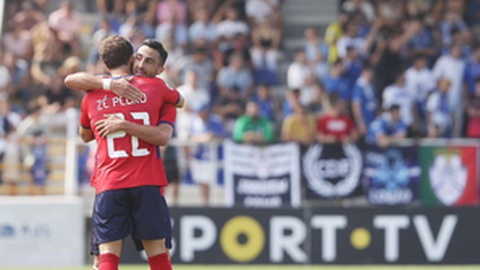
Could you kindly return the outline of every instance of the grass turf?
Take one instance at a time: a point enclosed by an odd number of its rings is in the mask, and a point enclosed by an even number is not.
[[[367,265],[361,266],[334,266],[320,265],[314,266],[292,265],[245,265],[241,266],[221,265],[174,265],[174,270],[247,270],[245,269],[254,270],[401,270],[434,270],[432,269],[441,270],[467,270],[480,269],[480,265],[472,266],[390,266],[392,265],[378,266]],[[8,268],[8,270],[92,270],[90,266],[79,268]],[[121,270],[147,270],[149,269],[148,265],[123,265],[118,268]],[[7,270],[7,268],[0,267],[0,270]]]

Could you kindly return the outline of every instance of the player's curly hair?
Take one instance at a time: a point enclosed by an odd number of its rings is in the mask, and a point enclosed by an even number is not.
[[[130,60],[133,55],[133,47],[129,40],[123,37],[116,35],[112,35],[114,36],[109,36],[103,39],[99,49],[100,57],[103,62],[109,69],[113,69],[119,67],[123,65],[128,65]]]
[[[143,46],[147,46],[152,49],[158,52],[160,57],[160,66],[162,66],[164,65],[166,61],[168,56],[168,52],[165,49],[161,42],[158,41],[154,39],[146,39],[140,44],[139,48]]]

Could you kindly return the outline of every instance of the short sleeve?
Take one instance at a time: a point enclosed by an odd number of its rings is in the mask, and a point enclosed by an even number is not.
[[[161,109],[160,111],[160,115],[159,120],[157,124],[161,124],[165,123],[166,124],[170,124],[173,128],[176,119],[177,113],[177,111],[174,105],[170,104],[164,104]]]
[[[354,87],[354,88],[352,92],[352,102],[361,102],[361,90],[362,90],[360,86],[357,83]]]
[[[163,80],[159,79],[158,78],[160,86],[163,91],[161,93],[163,101],[168,104],[176,105],[180,100],[180,93],[175,89],[170,89],[168,86]]]
[[[80,125],[84,128],[89,129],[91,128],[90,121],[90,119],[88,115],[88,94],[86,94],[83,98],[82,100],[81,109]]]

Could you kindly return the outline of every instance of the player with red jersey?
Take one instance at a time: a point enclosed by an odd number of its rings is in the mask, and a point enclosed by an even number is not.
[[[168,208],[159,188],[167,184],[164,171],[160,168],[160,173],[155,173],[163,164],[159,162],[160,154],[158,146],[162,144],[160,140],[161,136],[156,136],[157,126],[161,118],[160,110],[165,102],[173,103],[179,99],[178,93],[167,88],[163,81],[155,78],[135,77],[130,82],[143,91],[142,97],[135,101],[124,99],[110,92],[99,90],[89,91],[82,103],[82,112],[83,140],[88,139],[88,128],[96,127],[93,132],[99,145],[97,155],[97,166],[94,174],[96,195],[93,219],[96,240],[100,245],[100,270],[117,269],[123,238],[131,234],[142,241],[145,247],[151,269],[171,269],[166,247],[170,249],[171,228]],[[113,76],[124,76],[130,73],[132,58],[121,57],[132,55],[133,49],[128,41],[117,36],[104,39],[100,52],[103,61]]]

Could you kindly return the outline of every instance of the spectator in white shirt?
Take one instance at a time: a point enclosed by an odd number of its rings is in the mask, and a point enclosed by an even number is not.
[[[415,57],[415,58],[412,66],[406,70],[405,74],[406,84],[409,91],[414,99],[414,105],[418,112],[419,116],[420,126],[425,126],[426,122],[426,111],[425,107],[428,94],[435,88],[436,84],[435,85],[436,80],[434,76],[432,71],[428,68],[427,64],[427,60],[424,55],[419,55]]]
[[[186,25],[176,23],[177,20],[173,12],[167,21],[158,25],[155,34],[156,39],[162,41],[170,37],[173,37],[172,41],[173,41],[175,46],[179,46],[186,50],[187,41],[188,37]]]
[[[191,122],[196,111],[206,104],[210,104],[210,98],[209,94],[207,90],[200,87],[198,83],[198,75],[192,70],[188,70],[185,75],[185,84],[181,85],[177,89],[184,97],[188,101],[184,109],[178,111],[176,123],[177,135],[180,139],[184,139],[188,138]]]
[[[360,54],[364,54],[365,39],[358,36],[358,28],[357,24],[353,22],[349,22],[346,26],[346,31],[340,38],[337,42],[338,55],[340,58],[344,58],[346,56],[348,47],[352,47],[356,49]]]
[[[201,9],[196,12],[195,16],[195,20],[188,30],[189,39],[194,45],[197,44],[208,43],[206,44],[212,45],[217,37],[216,26],[213,21],[209,21],[208,11],[205,9]]]
[[[243,98],[249,98],[253,93],[253,77],[250,71],[244,64],[243,56],[238,53],[234,53],[230,58],[229,66],[223,68],[219,71],[217,79],[218,86],[219,86],[222,93],[228,92],[228,89],[232,89],[236,87],[239,89],[240,95]]]
[[[295,54],[294,62],[292,62],[288,68],[287,73],[287,85],[289,89],[299,89],[302,102],[303,105],[308,105],[311,100],[314,84],[314,74],[310,68],[307,64],[307,57],[305,52],[303,49],[299,49]]]
[[[225,51],[228,49],[233,47],[232,43],[234,38],[238,35],[247,35],[251,32],[247,24],[239,19],[238,11],[233,7],[229,7],[226,12],[226,19],[218,23],[216,28],[217,34],[220,39],[220,43],[219,48],[221,51]],[[218,18],[221,15],[217,15]]]
[[[245,8],[246,10],[246,14],[250,21],[252,25],[255,24],[259,24],[278,11],[279,0],[246,0]]]
[[[455,117],[453,129],[453,136],[458,138],[461,134],[461,130],[463,121],[463,105],[462,97],[463,77],[465,65],[465,61],[462,59],[461,52],[461,48],[454,44],[450,49],[449,54],[441,56],[436,62],[433,69],[434,77],[438,80],[442,78],[445,78],[451,81],[451,86],[449,92],[449,96],[450,106],[452,109]]]
[[[394,84],[388,86],[384,89],[383,96],[383,102],[382,104],[384,109],[388,109],[392,104],[398,104],[400,107],[400,117],[403,123],[409,128],[413,128],[414,122],[414,110],[413,106],[414,98],[408,90],[406,86],[404,73],[397,75]]]

